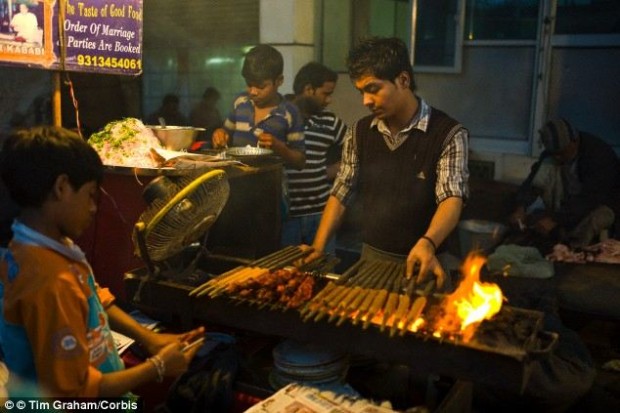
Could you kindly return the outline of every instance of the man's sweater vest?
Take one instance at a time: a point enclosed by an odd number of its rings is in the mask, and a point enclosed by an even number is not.
[[[362,205],[363,231],[363,241],[373,247],[396,254],[407,255],[416,242],[426,231],[437,208],[435,196],[435,186],[437,179],[437,167],[444,144],[450,133],[454,133],[457,122],[439,110],[433,108],[426,133],[414,128],[410,131],[407,139],[393,151],[389,149],[377,128],[370,128],[373,116],[364,117],[355,126],[355,137],[359,155],[360,167],[360,192]]]

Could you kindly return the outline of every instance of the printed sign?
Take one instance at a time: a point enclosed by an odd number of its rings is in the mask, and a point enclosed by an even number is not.
[[[142,37],[143,13],[142,0],[0,0],[0,63],[56,70],[135,75],[142,73]]]

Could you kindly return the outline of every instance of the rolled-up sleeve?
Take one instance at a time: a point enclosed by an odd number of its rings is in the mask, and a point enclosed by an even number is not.
[[[331,195],[337,198],[345,207],[349,202],[352,195],[356,189],[359,177],[359,160],[354,135],[355,127],[347,129],[344,139],[341,164],[339,171],[331,191]]]
[[[444,145],[437,168],[436,197],[437,204],[450,197],[459,197],[466,201],[469,196],[469,192],[468,181],[469,177],[468,164],[468,131],[461,126],[452,136],[448,136]]]

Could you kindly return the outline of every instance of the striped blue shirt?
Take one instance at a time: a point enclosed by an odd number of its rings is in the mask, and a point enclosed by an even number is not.
[[[304,136],[303,132],[304,128],[303,119],[295,105],[285,100],[280,95],[280,103],[265,118],[254,124],[255,111],[253,103],[245,91],[235,99],[232,111],[225,120],[224,127],[231,139],[228,145],[235,146],[257,145],[257,136],[263,132],[271,134],[279,140],[286,143],[290,148],[305,152]]]

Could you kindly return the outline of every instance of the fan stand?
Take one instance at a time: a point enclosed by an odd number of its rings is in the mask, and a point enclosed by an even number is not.
[[[149,256],[144,235],[146,228],[145,222],[137,222],[134,227],[135,232],[140,255],[145,264],[147,270],[147,274],[140,282],[133,299],[136,303],[140,302],[141,294],[143,287],[146,283],[148,281],[154,280],[159,273],[159,269],[154,264]]]
[[[139,253],[146,267],[147,275],[142,278],[134,297],[134,302],[140,302],[142,289],[147,281],[154,281],[158,278],[165,276],[165,269],[158,265],[176,254],[200,237],[202,232],[207,233],[207,229],[211,226],[221,211],[228,197],[229,189],[225,171],[218,169],[214,169],[199,175],[189,174],[172,185],[165,187],[165,196],[155,196],[161,205],[155,204],[153,198],[149,204],[148,213],[144,212],[134,227],[134,239]],[[196,257],[189,266],[195,267],[199,257]],[[186,212],[189,220],[178,219]],[[153,196],[158,191],[149,191]],[[182,273],[190,269],[186,268]],[[196,209],[202,207],[206,209]]]
[[[147,248],[144,233],[145,235],[146,226],[142,221],[135,224],[134,229],[136,233],[136,238],[141,257],[145,264],[147,275],[142,278],[133,299],[136,303],[140,302],[141,294],[143,286],[149,281],[157,279],[161,272],[159,267],[155,265],[151,259]],[[184,271],[186,273],[191,274],[196,268],[199,261],[207,251],[206,248],[201,248]],[[202,245],[206,245],[206,241],[210,231],[206,231],[203,240]]]

